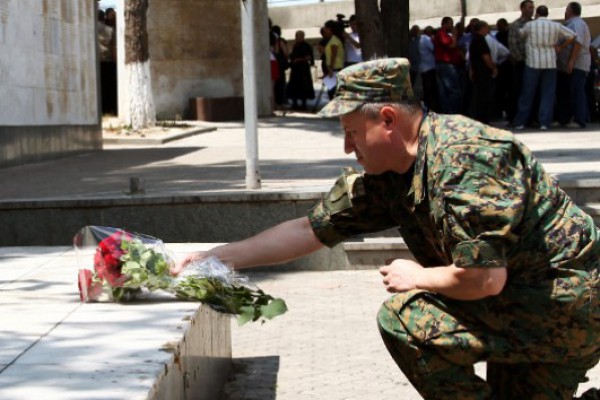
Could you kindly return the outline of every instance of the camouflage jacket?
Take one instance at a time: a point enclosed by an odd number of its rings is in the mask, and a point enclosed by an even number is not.
[[[326,197],[312,208],[308,215],[316,235],[326,246],[332,246],[351,236],[397,227],[413,255],[424,267],[454,264],[459,267],[507,267],[508,273],[507,293],[513,288],[526,287],[546,292],[545,298],[573,297],[573,288],[582,285],[597,292],[600,254],[599,232],[591,217],[574,204],[522,143],[510,132],[490,127],[461,116],[430,113],[424,117],[420,127],[418,152],[412,173],[401,175],[391,172],[374,176],[346,170]]]

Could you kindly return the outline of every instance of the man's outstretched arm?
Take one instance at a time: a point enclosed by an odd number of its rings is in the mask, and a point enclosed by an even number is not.
[[[283,222],[256,235],[240,241],[230,243],[216,247],[206,252],[192,253],[178,263],[172,271],[175,274],[179,273],[187,264],[196,259],[201,259],[210,256],[215,256],[226,264],[232,265],[234,269],[238,269],[283,263],[313,253],[324,246],[317,238],[314,233],[307,216]]]

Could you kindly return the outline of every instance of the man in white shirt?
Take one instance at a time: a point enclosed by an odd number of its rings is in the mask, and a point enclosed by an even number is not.
[[[345,53],[346,57],[345,62],[345,66],[352,65],[363,61],[359,35],[357,29],[357,21],[355,15],[351,15],[349,19],[349,24],[351,31],[350,33],[344,31]]]
[[[537,88],[540,87],[540,102],[538,114],[538,120],[540,124],[540,129],[545,130],[549,128],[553,118],[557,68],[556,59],[556,53],[572,43],[576,37],[576,33],[564,26],[548,19],[548,8],[540,5],[536,10],[537,19],[526,24],[520,31],[521,36],[525,38],[525,48],[526,52],[522,91],[519,98],[517,114],[514,121],[515,129],[519,130],[523,129],[529,118]],[[562,39],[565,39],[560,45],[556,44]]]
[[[489,33],[484,37],[490,49],[490,53],[492,60],[494,64],[498,65],[502,63],[508,59],[510,55],[509,49],[500,42],[492,35]]]
[[[565,25],[576,33],[577,37],[573,44],[564,48],[558,55],[557,64],[558,68],[557,85],[557,118],[559,123],[564,126],[570,123],[572,119],[581,128],[585,128],[588,118],[588,111],[585,87],[586,78],[591,66],[591,55],[589,50],[591,42],[591,37],[589,27],[581,17],[582,7],[578,2],[570,2],[566,8],[565,13]]]

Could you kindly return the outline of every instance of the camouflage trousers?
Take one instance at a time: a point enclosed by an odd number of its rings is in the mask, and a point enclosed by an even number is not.
[[[506,313],[505,304],[489,301],[455,301],[429,292],[413,290],[393,296],[383,304],[378,314],[378,324],[386,347],[404,374],[425,399],[463,400],[480,399],[572,399],[580,382],[586,382],[586,372],[600,360],[600,309],[596,298],[592,315],[586,311],[584,321],[558,320],[551,315],[530,315],[528,319],[522,310]],[[487,360],[487,381],[474,374],[474,363]],[[539,325],[539,321],[545,321],[545,325]]]

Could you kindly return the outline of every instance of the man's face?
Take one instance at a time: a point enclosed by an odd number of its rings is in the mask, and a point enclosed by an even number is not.
[[[525,3],[521,10],[522,12],[522,16],[527,19],[531,19],[533,17],[535,9],[534,4],[533,2],[528,2],[526,3]]]
[[[362,112],[355,111],[340,117],[341,124],[345,134],[344,145],[344,150],[346,154],[354,153],[358,162],[364,169],[366,173],[375,175],[383,173],[389,170],[386,163],[386,151],[390,146],[389,136],[387,133],[386,122],[381,119],[375,119],[366,117]]]
[[[454,23],[452,19],[449,19],[442,27],[446,32],[450,32],[452,31],[454,27]]]
[[[567,20],[573,17],[574,14],[573,14],[571,9],[570,6],[567,6],[565,10],[565,20]]]

